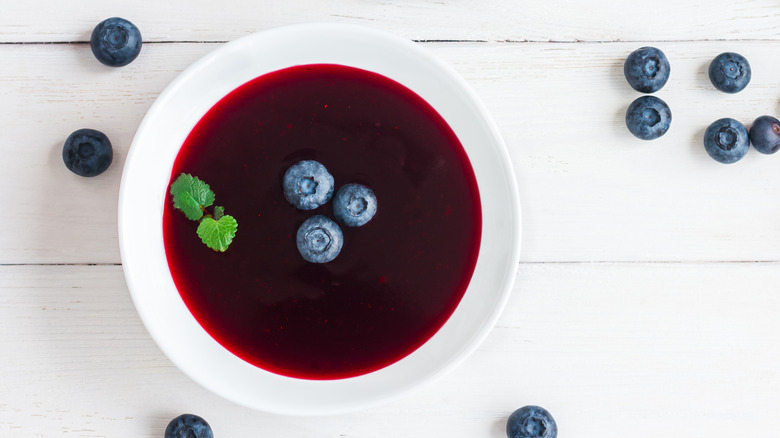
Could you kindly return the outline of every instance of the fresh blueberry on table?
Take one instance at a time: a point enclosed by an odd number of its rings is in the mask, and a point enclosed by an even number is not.
[[[671,124],[672,116],[669,106],[662,100],[654,96],[641,96],[629,105],[625,118],[626,125],[631,133],[638,138],[645,140],[650,140],[655,139],[665,134],[668,130]]]
[[[116,67],[125,66],[134,60],[140,53],[142,42],[140,31],[134,24],[125,19],[117,17],[113,17],[100,22],[93,30],[90,41],[92,51],[95,57],[102,63],[108,66]]]
[[[715,57],[709,65],[709,77],[713,85],[719,90],[728,93],[736,93],[744,89],[750,81],[751,77],[751,68],[746,58],[739,54],[731,52],[725,52]]]
[[[73,172],[81,176],[88,177],[94,177],[104,172],[111,164],[113,157],[112,146],[107,136],[103,133],[99,131],[91,129],[80,129],[70,134],[64,144],[62,155],[66,167]]]
[[[316,215],[306,220],[299,228],[297,232],[296,241],[299,252],[306,261],[313,263],[326,263],[331,261],[339,255],[343,245],[343,234],[339,226],[333,220],[321,215]]]
[[[753,123],[749,131],[749,138],[755,149],[764,154],[775,154],[780,148],[780,121],[773,117],[765,115],[757,118]]]
[[[339,222],[346,226],[353,227],[358,227],[363,225],[370,221],[376,213],[377,209],[377,200],[373,191],[369,188],[361,184],[351,183],[340,188],[336,193],[333,199],[333,211],[334,215]]]
[[[310,210],[315,209],[329,201],[333,195],[334,189],[334,178],[327,170],[324,165],[316,161],[307,160],[296,163],[287,170],[283,178],[283,184],[284,194],[287,200],[295,207],[302,210]]]
[[[164,438],[213,438],[213,433],[209,424],[202,418],[193,414],[183,414],[171,420],[165,431]]]
[[[631,53],[626,59],[624,63],[624,74],[631,87],[640,92],[647,93],[652,93],[658,91],[664,86],[668,79],[670,74],[670,65],[666,56],[661,50],[653,47],[642,47]]]
[[[712,123],[706,130],[704,136],[704,145],[707,152],[712,158],[721,163],[728,164],[738,161],[747,153],[749,146],[749,135],[747,129],[739,122],[730,118],[722,118]]]
[[[506,433],[508,438],[557,438],[557,426],[555,421],[548,411],[538,406],[525,406],[514,411],[509,417],[506,424]]]

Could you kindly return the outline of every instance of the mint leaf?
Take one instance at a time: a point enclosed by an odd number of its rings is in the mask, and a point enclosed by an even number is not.
[[[213,204],[215,197],[208,184],[193,176],[182,173],[171,185],[170,192],[173,197],[174,207],[182,211],[186,217],[192,220],[199,220],[203,215],[203,209]]]
[[[224,207],[218,206],[217,205],[214,209],[214,211],[213,218],[218,221],[220,218],[224,216]]]
[[[235,236],[237,229],[237,222],[231,215],[226,215],[216,220],[210,217],[203,218],[198,227],[197,233],[203,242],[210,248],[217,251],[224,252],[228,247]]]

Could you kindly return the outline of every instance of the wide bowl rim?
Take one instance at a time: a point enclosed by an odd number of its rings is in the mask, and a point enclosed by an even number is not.
[[[324,415],[350,412],[380,405],[399,398],[447,373],[465,360],[484,340],[497,321],[509,297],[517,272],[520,255],[521,229],[521,212],[519,194],[509,154],[497,125],[474,90],[453,68],[433,56],[419,44],[384,31],[358,25],[329,23],[308,23],[279,27],[251,34],[226,44],[206,55],[179,74],[156,99],[139,126],[126,158],[120,186],[118,213],[118,232],[123,270],[131,297],[145,327],[163,353],[183,372],[201,385],[224,398],[254,409],[286,415]],[[148,292],[143,292],[143,282],[149,281],[138,270],[139,256],[133,234],[134,215],[127,203],[134,194],[132,184],[138,180],[139,152],[147,140],[144,135],[181,88],[204,70],[255,45],[297,34],[318,35],[337,35],[394,46],[416,60],[438,71],[454,84],[478,116],[495,147],[490,151],[496,154],[500,168],[494,170],[502,175],[507,205],[504,205],[510,234],[502,251],[503,269],[499,270],[498,291],[492,292],[494,296],[487,315],[448,358],[419,376],[412,376],[410,381],[395,385],[390,376],[382,375],[385,369],[378,371],[377,384],[387,389],[375,395],[356,392],[355,398],[325,403],[325,399],[305,404],[279,404],[242,393],[234,387],[226,388],[222,382],[216,382],[189,361],[182,360],[181,351],[172,345],[170,336],[161,332],[158,326],[159,316],[149,309]],[[320,392],[345,387],[347,394],[361,384],[362,376],[331,381],[308,381],[275,375],[268,380],[274,385],[292,385],[294,390]],[[258,373],[270,373],[257,367]],[[417,351],[398,362],[404,362]],[[471,284],[465,295],[473,289]],[[348,386],[338,382],[350,382]],[[436,339],[441,330],[431,339]]]

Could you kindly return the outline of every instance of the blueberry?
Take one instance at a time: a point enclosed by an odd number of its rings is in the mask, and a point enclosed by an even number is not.
[[[780,148],[780,121],[773,117],[764,115],[758,118],[754,121],[749,131],[749,138],[756,150],[764,154],[775,154]]]
[[[334,178],[320,162],[310,161],[300,161],[289,168],[284,175],[283,182],[284,195],[291,204],[297,208],[303,210],[312,210],[324,204],[330,200],[333,195],[334,189]]]
[[[647,93],[652,93],[658,91],[664,86],[668,79],[670,74],[670,65],[664,53],[659,49],[652,47],[642,47],[631,53],[626,59],[624,63],[624,74],[631,87],[640,92]]]
[[[68,169],[81,176],[88,177],[92,177],[103,173],[111,164],[113,157],[112,146],[107,136],[103,133],[99,131],[91,129],[80,129],[70,134],[64,144],[62,155],[65,164]]]
[[[557,438],[557,426],[553,418],[549,412],[543,408],[536,406],[525,406],[514,411],[509,417],[506,424],[506,432],[508,438]]]
[[[730,118],[722,118],[711,124],[706,130],[704,136],[704,145],[707,152],[713,159],[722,163],[727,164],[733,163],[740,160],[747,152],[749,147],[749,135],[747,129],[739,122]]]
[[[171,420],[166,428],[164,438],[213,438],[213,433],[209,424],[202,418],[193,414],[183,414]]]
[[[100,22],[93,30],[90,41],[92,51],[95,57],[102,63],[108,66],[117,67],[126,65],[133,61],[140,53],[142,42],[140,31],[134,24],[125,19],[117,17],[113,17]]]
[[[709,66],[709,77],[712,83],[717,89],[727,93],[736,93],[744,89],[748,84],[751,78],[751,68],[746,58],[739,54],[731,52],[725,52],[715,57]]]
[[[299,228],[297,232],[296,241],[299,252],[305,260],[314,263],[326,263],[331,261],[339,255],[343,245],[343,234],[339,226],[333,220],[321,215],[316,215],[306,220]]]
[[[333,199],[333,211],[334,215],[339,222],[346,226],[353,227],[358,227],[363,225],[370,221],[376,213],[377,209],[377,200],[373,191],[369,188],[363,185],[352,183],[340,188],[336,193]]]
[[[669,128],[672,119],[672,115],[669,106],[662,100],[654,96],[642,96],[635,100],[628,108],[625,118],[626,125],[631,133],[638,138],[645,140],[650,140],[655,139],[665,134]]]

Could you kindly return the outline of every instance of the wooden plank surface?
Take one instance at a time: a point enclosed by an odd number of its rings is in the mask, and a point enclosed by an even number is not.
[[[542,404],[556,416],[562,437],[730,437],[750,434],[773,436],[780,427],[779,328],[780,238],[780,158],[750,152],[741,162],[727,167],[710,160],[700,143],[705,127],[719,117],[734,117],[747,125],[759,115],[780,113],[780,61],[774,56],[780,43],[780,5],[774,0],[611,1],[421,0],[258,1],[39,2],[0,2],[0,193],[6,213],[0,239],[0,432],[1,437],[160,437],[168,420],[185,411],[204,414],[220,437],[502,437],[507,414],[525,404]],[[226,41],[276,26],[315,21],[354,23],[377,27],[417,41],[461,73],[483,99],[506,139],[523,202],[523,261],[509,305],[485,343],[459,368],[404,400],[359,413],[321,418],[282,417],[249,410],[219,398],[188,379],[157,349],[134,310],[120,269],[116,229],[116,209],[121,169],[135,130],[156,97],[179,72]],[[671,81],[656,95],[671,104],[673,127],[663,138],[648,143],[634,139],[623,126],[624,109],[638,96],[621,76],[624,56],[644,44],[662,48],[672,63]],[[146,43],[139,58],[127,67],[113,70],[96,63],[86,42],[98,20],[122,15],[139,25]],[[62,143],[69,133],[84,126],[106,131],[114,144],[115,162],[104,175],[87,180],[68,173],[60,158]],[[719,94],[707,81],[706,67],[713,57],[724,50],[744,53],[754,69],[749,88],[735,95]]]
[[[293,23],[320,21],[362,24],[389,30],[411,39],[432,40],[541,41],[658,41],[744,39],[779,40],[780,32],[776,24],[780,16],[776,0],[693,0],[689,1],[657,0],[651,3],[634,0],[619,1],[605,0],[576,1],[566,0],[526,1],[508,0],[386,0],[381,1],[343,0],[333,2],[310,0],[286,1],[279,0],[218,2],[203,0],[162,2],[150,0],[137,0],[130,2],[108,2],[96,0],[69,2],[38,0],[43,9],[26,2],[4,2],[0,7],[0,42],[42,42],[87,41],[96,23],[110,16],[122,16],[136,23],[146,41],[225,41],[268,28]]]
[[[630,89],[622,75],[622,61],[637,43],[584,44],[430,43],[424,47],[449,63],[471,83],[494,116],[506,140],[515,167],[523,205],[523,261],[780,261],[780,202],[780,175],[777,156],[764,156],[751,150],[743,160],[727,167],[709,159],[702,146],[703,131],[710,122],[722,117],[734,117],[748,125],[761,114],[777,114],[780,85],[776,75],[780,62],[770,54],[776,42],[691,42],[662,44],[672,64],[672,79],[657,95],[668,102],[673,112],[672,128],[663,138],[648,142],[637,140],[624,128],[624,110],[640,94]],[[0,263],[119,263],[115,213],[121,170],[131,139],[146,110],[166,85],[185,67],[220,44],[150,44],[136,62],[116,71],[97,64],[86,45],[0,45],[0,56],[8,62],[0,74],[0,118],[11,121],[0,132],[0,165],[4,202],[14,212],[4,217],[10,233],[0,233]],[[115,144],[115,162],[107,173],[91,180],[78,177],[66,170],[60,158],[62,143],[69,133],[84,126],[104,130]],[[742,92],[731,96],[714,90],[706,77],[706,67],[713,56],[725,50],[739,51],[750,59],[754,72],[751,84]]]
[[[215,396],[187,378],[165,358],[143,328],[129,298],[119,266],[30,266],[0,267],[0,344],[5,352],[0,358],[0,437],[160,437],[167,421],[182,412],[202,413],[214,427],[217,437],[386,437],[409,436],[502,437],[505,418],[513,409],[528,403],[542,404],[554,413],[562,435],[589,438],[620,435],[642,438],[699,436],[726,437],[779,429],[780,383],[776,367],[780,304],[775,285],[780,281],[780,263],[682,264],[522,263],[515,290],[497,326],[477,352],[456,370],[407,398],[385,406],[353,414],[319,418],[282,417],[251,411]]]

